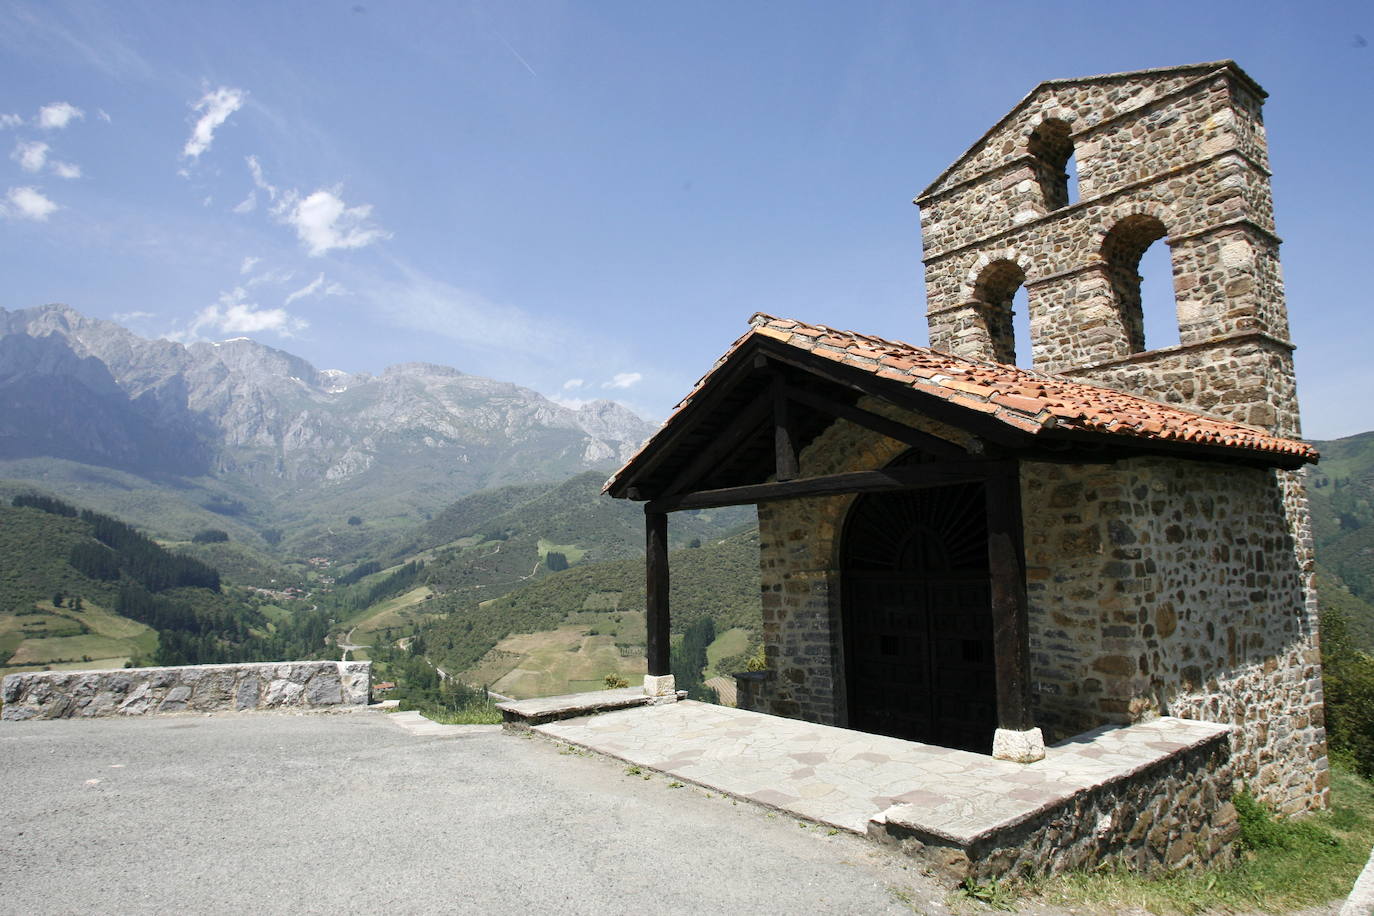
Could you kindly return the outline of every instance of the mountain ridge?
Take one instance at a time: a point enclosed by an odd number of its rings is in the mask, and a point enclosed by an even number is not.
[[[608,471],[631,455],[655,427],[620,404],[600,400],[572,410],[522,386],[431,363],[400,363],[376,374],[317,369],[301,357],[244,337],[188,344],[142,338],[120,325],[57,304],[0,313],[0,459],[52,457],[126,471],[216,480],[251,504],[265,525],[301,516],[300,501],[316,500],[330,511],[367,515],[370,504],[378,503],[376,516],[410,518],[477,490],[510,484],[564,479],[587,470]],[[362,512],[349,509],[348,487]]]

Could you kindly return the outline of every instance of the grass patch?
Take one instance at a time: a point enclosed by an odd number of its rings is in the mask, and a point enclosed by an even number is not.
[[[430,720],[442,724],[458,725],[471,724],[501,724],[502,716],[485,690],[470,688],[450,681],[441,687],[436,696],[432,694],[422,699],[414,700],[402,697],[398,710],[414,709]]]
[[[538,553],[541,561],[545,560],[549,551],[563,554],[570,566],[580,563],[588,550],[579,547],[575,544],[562,545],[553,543],[541,537],[537,542]]]
[[[1332,769],[1332,809],[1307,817],[1292,820],[1276,818],[1247,795],[1235,800],[1241,824],[1240,857],[1236,863],[1197,871],[1145,876],[1117,866],[1031,881],[1023,891],[1046,902],[1068,906],[1081,905],[1116,910],[1138,907],[1154,913],[1196,914],[1211,911],[1251,911],[1273,913],[1326,904],[1347,895],[1368,859],[1374,842],[1374,785],[1350,772]]]
[[[292,611],[277,605],[264,603],[259,608],[260,612],[273,624],[278,624],[283,623],[289,620],[294,616]]]
[[[643,653],[623,655],[615,643],[626,640],[643,642],[643,615],[627,613],[583,613],[577,614],[577,623],[566,624],[554,630],[507,636],[475,666],[463,672],[461,678],[464,682],[489,684],[492,690],[520,699],[604,689],[607,674],[616,674],[633,683],[641,679],[646,668]]]
[[[357,644],[372,644],[380,637],[376,635],[389,627],[412,633],[424,615],[416,612],[423,610],[422,605],[434,592],[427,586],[421,586],[372,606],[357,620],[353,638]]]
[[[502,715],[491,702],[475,703],[460,707],[436,707],[421,709],[421,715],[439,724],[501,724]]]
[[[731,628],[718,635],[706,650],[708,664],[702,676],[706,680],[720,676],[727,676],[735,672],[718,671],[715,664],[722,659],[740,655],[747,650],[751,632],[743,628]]]

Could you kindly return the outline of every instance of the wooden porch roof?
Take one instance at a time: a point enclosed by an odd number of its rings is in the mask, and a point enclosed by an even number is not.
[[[1292,469],[1319,458],[1310,444],[1119,391],[999,363],[966,358],[883,338],[757,313],[750,319],[751,329],[737,340],[687,395],[656,434],[607,482],[603,490],[614,497],[647,500],[683,493],[760,484],[778,471],[778,456],[789,450],[794,455],[838,418],[848,419],[946,459],[989,457],[983,450],[1089,460],[1152,452]],[[973,433],[975,453],[857,407],[858,400],[867,394]]]

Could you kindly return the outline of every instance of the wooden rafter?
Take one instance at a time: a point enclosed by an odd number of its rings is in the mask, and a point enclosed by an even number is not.
[[[748,504],[789,498],[903,490],[983,480],[991,474],[1006,470],[1009,464],[1001,461],[977,461],[963,460],[934,462],[908,467],[844,473],[786,481],[764,483],[677,494],[649,501],[646,505],[647,512],[667,512]]]

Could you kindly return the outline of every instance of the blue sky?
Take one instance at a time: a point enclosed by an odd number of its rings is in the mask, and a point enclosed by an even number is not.
[[[149,335],[188,340],[248,335],[329,368],[375,372],[395,362],[428,361],[523,384],[567,402],[611,396],[658,420],[742,330],[755,309],[925,344],[918,213],[910,199],[1041,80],[1233,57],[1271,93],[1265,112],[1306,435],[1328,439],[1374,428],[1374,366],[1368,285],[1354,268],[1371,260],[1374,28],[1371,4],[1222,3],[1144,4],[793,2],[357,2],[347,3],[5,3],[0,24],[0,267],[7,281],[0,305],[12,309],[59,301]]]

